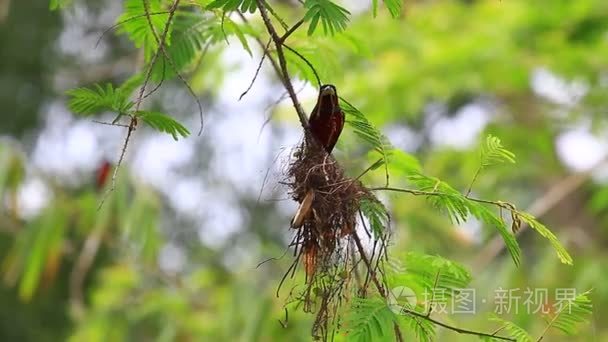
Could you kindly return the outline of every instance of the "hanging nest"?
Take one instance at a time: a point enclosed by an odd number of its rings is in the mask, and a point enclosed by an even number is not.
[[[330,329],[340,329],[338,309],[354,294],[364,294],[370,278],[380,265],[386,246],[384,239],[380,244],[375,241],[371,259],[376,256],[375,267],[369,267],[374,261],[365,257],[362,244],[357,234],[356,225],[361,213],[361,201],[371,201],[381,205],[374,195],[357,179],[346,177],[343,169],[335,159],[313,140],[309,138],[296,148],[286,173],[287,181],[283,183],[288,186],[291,197],[301,205],[292,222],[295,234],[290,246],[294,247],[295,260],[285,275],[284,280],[290,275],[294,276],[298,265],[302,265],[306,275],[304,291],[296,295],[295,301],[302,304],[305,312],[317,312],[312,334],[316,339],[328,339]],[[365,259],[367,274],[359,275],[357,268],[362,257]],[[358,284],[353,288],[350,284],[354,274]],[[365,227],[368,236],[374,237]]]

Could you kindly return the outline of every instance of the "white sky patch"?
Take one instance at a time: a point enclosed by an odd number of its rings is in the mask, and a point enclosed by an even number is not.
[[[130,169],[137,178],[162,189],[172,188],[175,182],[176,175],[171,172],[175,169],[185,165],[193,158],[194,152],[193,140],[183,139],[176,141],[169,135],[165,134],[155,134],[147,137],[137,136],[140,143],[137,149],[133,162]]]
[[[199,217],[202,209],[203,211],[203,199],[202,197],[205,190],[205,186],[200,178],[196,177],[191,177],[184,179],[178,179],[174,182],[174,186],[166,193],[173,208],[180,214],[197,217]]]
[[[38,178],[29,178],[17,189],[18,212],[22,218],[27,219],[33,218],[39,214],[41,210],[45,208],[52,196],[52,194],[50,190],[42,180]]]
[[[82,175],[93,172],[101,162],[102,156],[101,148],[95,130],[98,124],[85,120],[73,120],[63,105],[56,103],[52,103],[46,108],[47,122],[45,127],[41,132],[36,141],[33,152],[33,166],[45,173],[57,177],[63,184],[76,185],[82,181],[82,177],[74,177],[74,175]]]
[[[587,129],[579,127],[564,132],[557,137],[556,142],[556,147],[558,156],[563,163],[570,169],[574,171],[586,171],[595,166],[608,155],[608,139],[600,139],[595,136]]]
[[[547,69],[540,66],[533,71],[531,79],[531,85],[534,92],[540,96],[557,104],[570,107],[575,105],[587,92],[589,87],[583,81],[577,80],[568,82],[557,76]]]
[[[396,147],[407,152],[414,152],[418,148],[420,144],[420,140],[418,135],[415,131],[408,127],[403,125],[392,125],[384,129],[384,132],[391,143]]]
[[[234,203],[228,198],[223,198],[217,191],[206,195],[203,199],[203,204],[205,208],[205,217],[198,233],[200,240],[206,245],[212,247],[220,247],[234,234],[242,230],[245,219],[245,213],[239,208],[238,203]]]
[[[480,132],[484,129],[490,118],[487,112],[483,106],[478,104],[468,104],[458,111],[454,117],[444,117],[438,120],[431,130],[430,137],[434,145],[445,145],[460,149],[464,149],[468,148],[477,142],[477,138]]]
[[[468,240],[478,244],[482,242],[482,226],[483,228],[482,222],[474,218],[469,218],[464,222],[459,225],[458,233],[459,233]]]
[[[163,246],[159,254],[158,258],[158,262],[160,267],[164,272],[172,274],[178,273],[183,270],[187,260],[186,256],[183,250],[177,246],[171,243],[170,243]]]

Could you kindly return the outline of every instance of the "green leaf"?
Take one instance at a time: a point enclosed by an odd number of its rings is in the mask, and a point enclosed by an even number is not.
[[[503,319],[493,314],[490,319],[491,321],[498,322],[501,326],[502,330],[508,332],[510,337],[516,339],[516,342],[533,342],[533,340],[530,336],[525,330],[514,323]]]
[[[393,148],[387,138],[367,119],[365,115],[347,101],[341,98],[340,99],[340,106],[346,116],[346,123],[353,129],[354,133],[370,145],[372,149],[379,153],[384,163],[386,175],[388,179],[388,173],[389,157]]]
[[[28,231],[25,236],[27,241],[23,246],[21,253],[25,258],[23,274],[19,287],[19,296],[26,300],[30,299],[39,285],[43,271],[50,264],[60,262],[56,259],[61,256],[63,245],[63,238],[67,220],[65,213],[57,208],[48,208],[41,217],[28,226]]]
[[[349,20],[348,16],[350,12],[344,8],[328,0],[306,0],[304,4],[307,11],[304,17],[304,21],[310,21],[308,32],[308,35],[312,35],[320,21],[323,26],[324,32],[327,35],[332,35],[339,32],[344,31]]]
[[[360,201],[359,205],[362,215],[368,219],[372,233],[376,239],[381,239],[384,237],[384,233],[388,228],[389,223],[390,219],[388,212],[385,206],[379,201],[374,199],[368,198],[364,198]]]
[[[171,117],[165,114],[159,112],[145,111],[138,111],[135,115],[140,118],[146,123],[158,131],[167,133],[172,135],[175,140],[178,140],[178,136],[187,137],[190,133],[183,125]]]
[[[250,48],[247,41],[244,33],[241,29],[239,25],[230,19],[231,18],[226,17],[225,20],[225,27],[227,31],[227,33],[234,33],[240,42],[243,48],[247,51],[250,56],[253,56]]]
[[[509,252],[515,264],[518,266],[521,260],[521,250],[515,237],[509,230],[503,220],[490,211],[484,204],[472,201],[453,188],[448,184],[436,178],[427,176],[420,173],[414,173],[406,178],[417,187],[421,191],[429,192],[427,199],[436,207],[445,210],[452,221],[458,224],[465,221],[471,215],[487,224],[491,225],[497,228],[502,237]]]
[[[549,240],[557,255],[561,262],[565,264],[572,265],[574,261],[567,251],[559,241],[555,234],[545,226],[541,222],[537,221],[535,217],[528,213],[523,213],[519,212],[521,213],[517,213],[518,217],[536,231],[542,236]]]
[[[472,210],[472,214],[478,219],[487,224],[494,226],[496,228],[503,239],[504,243],[512,258],[515,265],[518,266],[521,264],[521,249],[514,234],[508,228],[506,224],[502,219],[498,217],[487,208],[481,204],[475,205],[476,206],[475,210]]]
[[[444,293],[449,297],[455,295],[459,290],[467,287],[472,278],[468,270],[458,263],[445,259],[439,256],[434,256],[412,252],[408,252],[404,259],[404,264],[406,273],[418,276],[419,285],[424,286],[427,290],[432,291],[439,289],[445,290]]]
[[[161,0],[147,0],[149,20],[153,24],[150,28],[143,1],[141,0],[126,0],[123,14],[116,21],[121,24],[118,33],[125,33],[134,43],[137,48],[143,48],[146,62],[150,61],[152,57],[156,52],[158,48],[158,44],[154,35],[154,31],[159,39],[161,38],[169,17],[167,10],[163,5]],[[171,42],[171,29],[169,29],[165,38],[165,45],[169,46]]]
[[[578,295],[574,298],[568,298],[560,302],[558,311],[550,320],[542,336],[538,339],[539,341],[550,328],[556,328],[569,335],[573,335],[577,333],[577,328],[578,324],[589,321],[593,308],[591,300],[587,297],[590,291],[587,291]]]
[[[134,75],[129,78],[121,85],[117,88],[117,91],[122,94],[125,98],[127,98],[132,95],[134,91],[140,87],[143,83],[144,79],[144,75],[140,73]]]
[[[72,0],[51,0],[49,6],[50,10],[55,10],[60,9],[72,3],[74,1]]]
[[[397,18],[401,15],[403,3],[403,0],[384,0],[384,3],[393,18]]]
[[[255,0],[215,0],[206,6],[207,9],[221,9],[225,12],[239,10],[242,12],[246,12],[253,13],[257,10],[257,5]]]
[[[486,143],[481,152],[481,163],[482,167],[491,166],[489,165],[506,162],[515,163],[515,155],[511,152],[504,148],[501,143],[500,139],[489,134],[486,139]]]
[[[194,63],[203,52],[210,41],[212,40],[216,30],[220,30],[220,26],[215,16],[205,15],[201,13],[193,12],[178,11],[175,15],[172,24],[172,34],[170,44],[165,46],[165,50],[171,61],[167,60],[167,56],[161,54],[158,59],[153,68],[152,79],[157,82],[164,80],[170,79],[176,76],[175,71],[182,72]]]
[[[414,331],[419,342],[432,342],[437,340],[435,334],[435,327],[433,323],[425,319],[418,317],[410,315],[404,315],[400,317],[400,321],[404,321],[405,325],[409,327],[409,330]]]
[[[352,306],[347,315],[345,322],[345,326],[347,330],[347,335],[350,341],[389,341],[394,340],[394,323],[397,319],[397,317],[383,299],[379,298],[365,298],[355,297],[352,302]]]
[[[103,87],[100,85],[95,85],[92,89],[88,88],[78,88],[67,91],[66,94],[71,97],[68,101],[68,106],[70,110],[77,114],[88,115],[95,114],[104,111],[112,111],[120,113],[126,113],[134,104],[128,100],[129,93],[124,92],[108,83]]]

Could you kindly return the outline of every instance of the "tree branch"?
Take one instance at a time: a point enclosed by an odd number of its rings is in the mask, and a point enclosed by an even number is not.
[[[279,76],[282,82],[289,94],[301,124],[307,133],[308,131],[308,125],[307,116],[302,107],[298,99],[289,75],[287,64],[283,49],[283,45],[281,39],[273,25],[268,15],[264,0],[256,0],[257,4],[265,26],[273,41],[276,49],[280,69]]]

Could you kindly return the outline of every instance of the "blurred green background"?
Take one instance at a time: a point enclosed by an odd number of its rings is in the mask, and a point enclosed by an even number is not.
[[[249,95],[238,101],[255,72],[261,51],[255,48],[252,58],[234,40],[212,46],[189,78],[205,107],[205,133],[177,142],[146,129],[137,129],[114,190],[98,211],[104,192],[95,186],[97,173],[104,163],[117,163],[125,131],[73,116],[66,108],[64,90],[101,81],[121,82],[137,70],[142,57],[124,36],[106,33],[96,47],[102,32],[113,24],[123,8],[121,0],[78,1],[64,10],[50,12],[45,1],[0,0],[0,325],[0,341],[309,341],[313,316],[290,310],[287,328],[276,322],[285,318],[284,306],[288,285],[277,299],[275,289],[290,263],[291,252],[281,258],[292,235],[287,224],[296,207],[280,183],[292,147],[302,138],[296,118],[287,101],[272,106],[284,91],[266,66]],[[523,265],[516,269],[493,229],[473,220],[457,226],[421,198],[394,194],[382,196],[392,215],[393,241],[390,254],[417,251],[456,260],[471,270],[478,299],[477,314],[441,317],[466,327],[492,332],[498,325],[487,321],[487,314],[495,311],[496,289],[520,289],[519,313],[503,314],[537,336],[545,325],[540,315],[525,312],[524,289],[546,288],[552,301],[555,289],[573,288],[580,292],[593,288],[594,316],[574,338],[551,332],[546,341],[608,341],[608,214],[608,2],[604,0],[491,0],[407,1],[401,19],[394,20],[383,9],[373,19],[369,1],[342,2],[353,14],[346,32],[333,37],[296,32],[289,42],[316,65],[323,80],[337,85],[340,94],[361,109],[400,148],[419,157],[425,170],[465,192],[479,164],[479,145],[488,133],[500,137],[504,145],[517,155],[517,164],[484,169],[472,190],[476,197],[507,200],[533,213],[556,233],[574,257],[574,266],[562,266],[546,241],[525,229],[519,237],[524,253]],[[173,114],[196,133],[198,121],[195,103],[179,82],[167,82],[147,104]],[[335,154],[353,176],[367,167],[358,142],[346,131]],[[272,2],[289,22],[295,22],[303,13],[290,1]],[[314,104],[316,89],[299,80],[296,85],[308,111]],[[439,330],[439,341],[467,341],[476,339]],[[293,56],[294,71],[302,80],[311,77]],[[368,184],[383,184],[382,172],[367,177]],[[270,257],[279,259],[256,266]]]

